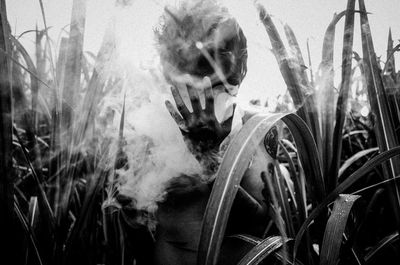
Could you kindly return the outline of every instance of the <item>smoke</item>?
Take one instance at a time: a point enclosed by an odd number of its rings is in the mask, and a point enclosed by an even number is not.
[[[112,38],[115,38],[115,50],[101,73],[104,79],[115,80],[113,84],[101,101],[101,109],[98,116],[103,120],[107,120],[107,125],[101,133],[114,140],[114,148],[109,152],[110,162],[114,160],[117,152],[119,128],[125,97],[124,141],[123,152],[126,156],[127,165],[117,170],[118,181],[114,184],[120,193],[133,199],[135,208],[147,210],[151,212],[155,211],[157,202],[164,200],[166,185],[170,179],[183,175],[197,175],[205,179],[209,177],[204,175],[204,170],[195,158],[189,151],[175,122],[167,111],[164,103],[166,99],[173,102],[168,83],[165,79],[165,71],[181,81],[188,78],[192,84],[197,82],[201,101],[204,97],[202,80],[166,64],[164,60],[160,60],[159,52],[166,54],[171,52],[164,47],[160,47],[159,41],[154,34],[162,26],[160,18],[164,12],[165,2],[141,1],[134,1],[127,5],[121,5],[115,8],[114,13]],[[181,37],[179,47],[192,47],[186,51],[192,51],[198,55],[202,54],[196,39],[211,27],[216,18],[221,17],[229,21],[230,16],[225,8],[211,1],[204,1],[211,4],[203,10],[200,8],[198,12],[206,12],[209,20],[199,19],[208,22],[196,30],[191,31],[191,35],[186,39]],[[222,121],[232,115],[231,107],[235,99],[227,93],[219,93],[215,99],[217,120]],[[230,26],[218,32],[217,36],[224,39],[236,34]],[[186,90],[180,88],[180,92],[187,106],[191,108]],[[203,39],[202,46],[215,45],[212,39]],[[182,19],[169,2],[170,12],[178,14],[177,20]],[[197,1],[188,1],[190,7],[196,6]],[[233,123],[239,123],[236,116]],[[181,3],[173,3],[174,7]]]
[[[118,153],[119,137],[119,129],[122,113],[125,105],[122,150],[126,160],[126,165],[118,169],[110,175],[111,184],[119,193],[132,199],[133,207],[139,210],[156,211],[157,202],[164,200],[165,188],[168,181],[183,174],[202,176],[202,169],[195,157],[191,154],[183,140],[180,130],[165,107],[165,100],[173,101],[168,84],[163,77],[154,39],[153,29],[156,25],[163,9],[153,2],[137,1],[126,5],[115,7],[113,18],[112,33],[108,37],[113,39],[115,46],[109,59],[101,69],[101,77],[109,83],[106,95],[101,99],[99,112],[97,116],[98,124],[103,124],[101,133],[104,138],[113,139],[113,143],[108,152],[109,161],[114,161]],[[138,12],[144,9],[149,10],[149,5],[159,12]],[[113,191],[108,196],[114,196]]]
[[[138,68],[125,62],[120,69],[125,69],[119,85],[114,85],[113,89],[101,100],[101,111],[99,115],[103,120],[108,119],[109,124],[102,133],[110,138],[114,139],[114,150],[109,153],[111,162],[115,159],[118,144],[119,128],[125,96],[125,112],[123,134],[124,139],[123,152],[126,156],[127,165],[117,170],[118,178],[117,186],[120,193],[133,199],[135,208],[154,211],[157,202],[162,200],[165,185],[169,180],[182,174],[201,174],[201,166],[190,153],[183,140],[180,131],[168,112],[164,103],[166,99],[172,100],[167,92],[166,85],[161,78],[154,77],[155,73]]]
[[[128,158],[129,166],[127,170],[123,169],[118,171],[121,181],[120,192],[135,199],[137,209],[147,208],[154,208],[155,202],[163,199],[163,194],[165,185],[169,180],[182,174],[192,175],[201,173],[200,166],[193,156],[190,154],[183,141],[179,131],[164,107],[163,100],[160,98],[150,97],[148,102],[145,102],[139,107],[133,111],[128,110],[126,118],[128,129],[125,134],[126,144],[124,151]],[[136,102],[126,102],[129,104]]]

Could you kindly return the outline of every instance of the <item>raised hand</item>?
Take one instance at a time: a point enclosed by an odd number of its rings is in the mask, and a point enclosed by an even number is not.
[[[198,151],[202,152],[217,148],[226,136],[230,133],[232,124],[233,115],[236,105],[235,103],[233,106],[232,116],[221,124],[216,117],[214,107],[214,97],[211,82],[209,82],[209,86],[205,87],[205,109],[202,108],[199,95],[196,89],[190,86],[187,86],[187,90],[189,95],[193,111],[189,111],[176,87],[171,87],[172,94],[178,110],[178,112],[169,100],[165,102],[167,108],[173,118],[179,127],[185,139],[190,141],[192,145],[194,145],[196,149],[201,148]]]

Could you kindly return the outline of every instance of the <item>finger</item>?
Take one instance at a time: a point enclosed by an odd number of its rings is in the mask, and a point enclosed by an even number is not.
[[[205,89],[205,110],[209,115],[213,115],[215,110],[214,109],[214,97],[211,82],[209,78],[207,77],[204,78],[204,79],[207,84],[206,88]]]
[[[193,109],[193,113],[197,115],[198,115],[201,113],[202,109],[200,100],[199,95],[197,91],[194,87],[187,85],[187,89],[191,103]]]
[[[175,102],[179,112],[181,113],[183,118],[187,120],[189,118],[190,114],[190,113],[183,100],[177,88],[173,86],[171,86],[171,91]]]
[[[165,103],[166,106],[170,114],[177,124],[180,129],[186,131],[187,131],[187,128],[184,120],[178,112],[174,107],[170,101],[166,100]]]

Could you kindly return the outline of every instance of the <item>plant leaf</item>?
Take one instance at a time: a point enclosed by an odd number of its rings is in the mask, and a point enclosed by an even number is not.
[[[351,81],[352,64],[354,27],[354,14],[355,0],[348,0],[347,5],[345,23],[343,40],[342,61],[342,69],[340,89],[339,95],[336,106],[336,121],[333,133],[332,146],[332,151],[333,155],[331,164],[329,166],[330,170],[330,174],[327,175],[327,188],[328,192],[333,190],[337,184],[338,174],[342,149],[343,126],[346,118],[346,114]]]
[[[204,216],[198,254],[197,264],[216,264],[230,210],[242,177],[246,170],[256,149],[266,133],[278,120],[282,118],[285,114],[274,114],[268,117],[261,115],[257,115],[250,119],[237,134],[229,145],[217,173],[216,178]]]
[[[254,265],[258,264],[281,247],[285,243],[287,243],[288,239],[284,240],[283,240],[281,236],[273,236],[267,238],[263,240],[254,247],[242,258],[238,264],[239,265]]]
[[[378,155],[370,160],[362,167],[356,171],[335,188],[331,193],[327,195],[325,199],[316,207],[314,209],[310,214],[299,230],[295,238],[294,253],[293,257],[296,257],[298,246],[299,248],[300,241],[309,224],[336,198],[339,194],[344,192],[348,188],[367,173],[376,167],[385,162],[391,158],[400,154],[400,147],[395,147]]]
[[[303,150],[299,156],[307,176],[312,184],[316,194],[316,199],[321,202],[325,194],[319,158],[315,155],[317,149],[311,133],[303,120],[295,114],[274,114],[268,117],[264,115],[259,114],[250,119],[237,134],[229,145],[216,176],[216,180],[213,187],[203,219],[203,223],[198,254],[198,264],[214,264],[217,262],[219,251],[225,231],[227,221],[232,204],[242,177],[245,172],[258,145],[270,128],[278,121],[282,119],[291,131],[299,150]]]
[[[378,151],[378,148],[376,147],[372,147],[374,148],[369,148],[358,152],[348,159],[343,163],[339,170],[338,176],[340,177],[346,169],[350,167],[353,163],[365,156],[371,153]]]
[[[369,24],[365,6],[364,0],[359,0],[359,7],[361,12],[360,17],[364,63],[365,72],[367,80],[368,95],[372,111],[376,117],[375,132],[380,152],[393,148],[399,145],[398,144],[392,122],[388,103],[381,75],[381,70],[377,60],[374,48]],[[392,205],[394,215],[396,219],[398,229],[400,230],[400,188],[398,182],[393,185],[388,186],[390,201]],[[383,175],[385,179],[392,179],[400,173],[400,160],[398,157],[391,159],[383,165]]]
[[[73,0],[72,10],[70,28],[66,58],[65,70],[64,75],[65,75],[63,93],[63,99],[71,106],[76,106],[76,100],[75,96],[78,92],[80,88],[80,83],[82,67],[83,45],[85,27],[86,11],[86,0]]]
[[[399,233],[397,232],[394,233],[385,237],[365,255],[365,260],[367,264],[370,262],[377,253],[389,245],[399,240]]]
[[[356,200],[362,196],[356,195],[340,194],[336,200],[334,204],[332,212],[328,220],[325,231],[321,248],[320,257],[320,265],[334,265],[338,264],[340,258],[339,256],[342,243],[343,239],[343,235],[349,215],[354,204]]]

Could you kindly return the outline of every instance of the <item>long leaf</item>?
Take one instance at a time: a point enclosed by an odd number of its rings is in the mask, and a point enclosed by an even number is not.
[[[322,172],[321,162],[318,155],[316,155],[318,152],[317,146],[311,133],[308,127],[298,116],[294,114],[290,114],[282,117],[282,121],[287,125],[295,141],[297,149],[301,150],[299,156],[300,161],[306,175],[308,188],[311,193],[311,197],[313,197],[315,203],[321,202],[326,194],[323,175]]]
[[[396,70],[394,57],[394,53],[400,49],[400,45],[395,45],[397,46],[393,48],[393,42],[391,29],[389,29],[388,40],[387,53],[386,62],[385,64],[382,72],[385,74],[389,74],[392,78],[394,81],[396,78]]]
[[[396,232],[392,234],[387,236],[384,238],[374,247],[365,255],[365,260],[367,264],[372,260],[375,255],[389,245],[399,240],[399,234],[400,233]]]
[[[75,131],[75,143],[79,143],[85,136],[89,127],[93,123],[96,110],[98,103],[101,98],[101,90],[104,88],[105,79],[100,77],[106,64],[110,60],[115,48],[115,41],[114,32],[112,27],[110,27],[104,37],[99,51],[96,57],[95,64],[92,75],[90,79],[88,84],[87,91],[84,96],[80,109],[82,110],[82,115],[80,115],[80,119],[78,120],[77,131]]]
[[[280,143],[280,146],[283,153],[287,159],[288,161],[289,167],[289,171],[292,176],[295,191],[294,192],[294,199],[296,202],[297,209],[298,213],[296,216],[298,220],[299,224],[303,223],[306,217],[307,208],[306,205],[307,203],[305,197],[306,197],[301,186],[301,182],[299,178],[299,174],[297,174],[295,166],[293,161],[284,145]]]
[[[23,214],[17,202],[14,202],[14,208],[17,218],[19,221],[23,229],[26,233],[28,237],[35,254],[37,259],[37,262],[41,265],[43,264],[42,258],[38,247],[38,242],[35,235],[32,230],[30,226],[28,221]]]
[[[197,264],[216,264],[231,207],[239,186],[241,179],[247,168],[256,149],[267,131],[280,119],[285,115],[283,114],[275,114],[269,117],[258,115],[249,120],[234,138],[229,146],[218,170],[217,175],[204,216],[197,260]]]
[[[73,0],[70,29],[66,59],[65,74],[63,94],[63,99],[71,106],[76,106],[75,100],[76,100],[75,96],[78,92],[80,87],[80,82],[82,65],[83,47],[84,32],[85,28],[86,8],[86,0]]]
[[[330,193],[326,197],[310,214],[299,230],[297,234],[295,239],[294,254],[294,258],[296,257],[297,251],[300,244],[300,240],[310,224],[317,216],[323,212],[328,205],[341,193],[342,193],[353,184],[360,179],[365,176],[365,174],[383,163],[387,162],[391,158],[400,154],[400,147],[396,147],[382,153],[368,161],[364,166],[359,169],[347,178]]]
[[[339,254],[343,239],[343,235],[347,222],[349,216],[352,208],[356,200],[362,196],[357,195],[353,195],[341,194],[336,200],[334,204],[332,212],[328,220],[325,231],[320,254],[320,265],[334,265],[338,264],[340,258]]]
[[[307,48],[308,62],[308,66],[310,73],[310,85],[315,88],[314,77],[313,69],[312,65],[311,54],[309,44],[309,39],[307,39]]]
[[[353,163],[371,153],[378,151],[378,149],[377,147],[373,147],[373,148],[366,149],[359,152],[355,154],[344,162],[340,168],[339,171],[338,176],[340,177],[346,169],[350,167]]]
[[[354,24],[354,14],[355,0],[348,0],[347,5],[343,41],[342,62],[342,71],[340,89],[336,111],[336,121],[333,133],[333,153],[332,162],[330,165],[330,173],[327,177],[327,190],[331,191],[337,186],[338,173],[342,149],[342,144],[343,128],[346,116],[351,80],[353,46]]]
[[[258,264],[264,260],[267,257],[277,250],[282,247],[282,245],[288,241],[287,239],[283,240],[281,236],[272,236],[274,237],[269,237],[265,239],[259,243],[254,247],[242,258],[238,264],[239,265],[254,265]]]
[[[381,75],[380,67],[378,64],[374,48],[365,5],[363,0],[359,0],[359,7],[361,12],[360,19],[362,38],[362,42],[365,71],[367,80],[368,97],[371,105],[371,109],[376,118],[375,131],[379,148],[381,152],[392,148],[398,146],[395,133],[391,119],[390,113]],[[394,185],[389,185],[388,188],[390,193],[391,203],[393,208],[393,212],[396,219],[398,229],[400,230],[400,195],[399,184],[395,183]],[[392,179],[400,173],[400,162],[399,158],[393,158],[383,165],[383,174],[386,179]]]
[[[270,40],[274,54],[280,69],[281,73],[297,111],[298,115],[306,122],[313,134],[319,151],[322,144],[321,142],[320,131],[317,112],[313,92],[311,87],[302,85],[301,71],[299,71],[298,62],[297,63],[291,57],[290,59],[280,36],[270,15],[266,11],[262,5],[258,4],[257,7],[259,11],[259,16],[266,30]],[[294,33],[293,36],[289,33],[290,42],[294,45]],[[320,156],[320,152],[315,153]]]
[[[35,74],[30,74],[30,85],[32,96],[32,109],[31,116],[26,108],[23,120],[26,133],[28,140],[28,147],[33,150],[34,156],[34,167],[37,174],[42,183],[42,164],[40,150],[37,140],[36,135],[36,120],[38,92],[39,87],[38,84],[38,80],[34,77],[38,75],[36,69],[33,62],[28,53],[18,40],[13,37],[11,39],[19,52],[20,52],[26,63],[29,70]]]
[[[334,120],[334,106],[333,102],[335,97],[334,80],[334,71],[333,60],[336,25],[347,12],[343,11],[335,16],[327,28],[324,37],[322,52],[322,60],[319,68],[320,72],[317,81],[319,88],[318,92],[320,96],[318,97],[320,104],[321,134],[323,143],[322,150],[322,159],[324,172],[324,176],[328,176],[332,157],[332,144]]]
[[[301,81],[302,85],[306,87],[310,87],[310,83],[308,79],[308,77],[305,70],[306,68],[302,54],[296,37],[293,31],[289,25],[285,23],[284,28],[285,34],[287,39],[288,39],[289,46],[293,54],[294,53],[295,54],[297,61],[298,72],[300,73]]]
[[[14,128],[14,133],[17,138],[19,143],[25,159],[31,171],[38,191],[38,195],[43,206],[43,209],[46,214],[48,218],[48,221],[51,226],[51,229],[54,230],[55,226],[55,220],[54,215],[49,202],[43,186],[43,184],[40,180],[36,172],[35,171],[34,167],[23,143],[22,140],[18,134],[17,130],[18,129]]]
[[[315,191],[316,201],[322,201],[325,195],[325,193],[319,157],[315,155],[318,151],[311,133],[303,120],[295,114],[275,114],[268,117],[260,114],[250,119],[238,133],[230,144],[227,150],[217,174],[216,178],[204,216],[198,255],[198,264],[214,264],[217,262],[219,251],[225,231],[227,221],[232,204],[242,177],[245,172],[258,145],[268,131],[278,120],[282,119],[289,128],[292,133],[298,148],[304,150],[300,156],[300,159],[307,177],[311,186],[310,188]]]

